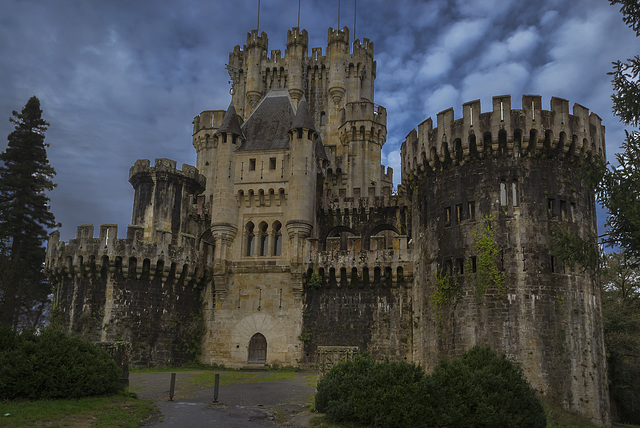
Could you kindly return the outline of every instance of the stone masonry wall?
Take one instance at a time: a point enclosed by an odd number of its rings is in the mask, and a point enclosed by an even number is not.
[[[461,166],[448,165],[437,171],[429,169],[415,181],[414,206],[414,236],[419,237],[415,260],[416,264],[414,292],[415,322],[420,326],[415,333],[414,356],[429,370],[442,358],[458,356],[475,344],[487,344],[521,364],[532,386],[542,393],[562,402],[569,408],[601,422],[608,420],[608,403],[599,398],[608,396],[599,290],[591,276],[578,268],[572,269],[555,261],[551,252],[551,239],[557,226],[578,232],[584,239],[595,232],[595,206],[592,194],[583,187],[577,172],[577,161],[557,156],[500,157],[488,156]],[[503,289],[490,282],[486,290],[479,290],[480,249],[476,246],[484,226],[489,219],[493,230],[496,251],[495,266],[505,278]],[[449,285],[461,294],[447,293],[447,301],[439,310],[434,304],[433,296],[438,290],[436,276],[445,276]]]

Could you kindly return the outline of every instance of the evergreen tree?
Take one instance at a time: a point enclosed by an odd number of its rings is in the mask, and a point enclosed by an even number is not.
[[[49,210],[49,199],[44,191],[52,190],[56,185],[52,182],[56,170],[48,162],[44,132],[49,124],[43,119],[38,98],[32,96],[20,113],[13,111],[10,121],[15,125],[14,131],[9,134],[7,148],[0,156],[0,248],[0,324],[16,328],[21,315],[46,301],[49,289],[43,270],[45,251],[43,244],[47,237],[47,228],[57,227],[54,216]]]

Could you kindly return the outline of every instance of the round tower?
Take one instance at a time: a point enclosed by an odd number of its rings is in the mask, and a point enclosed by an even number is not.
[[[315,220],[315,194],[317,175],[317,168],[315,154],[315,141],[318,135],[309,112],[307,100],[303,97],[299,104],[289,135],[290,143],[291,162],[289,184],[289,198],[297,203],[292,204],[286,228],[293,245],[291,253],[292,261],[292,271],[300,266],[301,260],[301,241],[309,236]]]
[[[299,31],[299,27],[295,27],[287,32],[287,46],[285,52],[285,59],[288,68],[287,75],[287,84],[291,98],[297,106],[304,93],[304,86],[303,82],[305,71],[305,62],[308,52],[308,34],[306,30]]]
[[[327,57],[329,64],[329,78],[328,91],[336,107],[340,106],[343,102],[343,98],[346,92],[345,56],[349,55],[349,29],[345,27],[341,30],[334,30],[331,28],[328,29],[328,36]]]
[[[205,177],[199,173],[195,167],[184,164],[181,171],[176,169],[176,162],[168,159],[156,159],[154,168],[150,166],[150,160],[137,160],[130,170],[129,181],[135,190],[132,220],[132,224],[143,227],[145,239],[152,240],[158,232],[172,232],[174,239],[180,233],[195,233],[194,225],[189,224],[189,212],[195,196],[203,192],[205,187]]]
[[[416,133],[412,132],[402,146],[403,186],[409,187],[412,197],[413,235],[419,237],[414,254],[416,264],[414,293],[415,315],[423,327],[414,332],[414,354],[428,368],[435,366],[441,358],[458,356],[476,344],[488,345],[519,362],[532,386],[542,394],[564,403],[566,407],[590,417],[599,424],[609,422],[609,412],[600,293],[593,275],[576,267],[563,266],[553,255],[552,238],[558,228],[574,232],[586,239],[596,235],[596,211],[593,193],[583,185],[578,170],[579,162],[591,162],[604,153],[604,128],[599,117],[577,104],[570,115],[567,100],[552,98],[550,111],[542,110],[540,96],[523,96],[522,109],[512,109],[509,95],[493,98],[493,112],[481,113],[479,100],[465,104],[462,118],[455,120],[452,109],[439,113],[435,130],[430,120],[423,122]]]
[[[258,103],[265,94],[264,85],[261,74],[263,60],[267,59],[268,39],[267,34],[263,32],[258,36],[258,30],[252,30],[247,36],[247,40],[244,57],[246,62],[245,66],[246,72],[246,103],[244,112],[245,118],[256,107]]]
[[[196,166],[199,172],[205,176],[207,189],[205,191],[206,198],[209,199],[215,186],[216,172],[218,168],[217,161],[217,144],[214,144],[214,136],[218,130],[222,122],[226,110],[208,110],[202,112],[194,118],[193,127],[192,143],[196,151]]]

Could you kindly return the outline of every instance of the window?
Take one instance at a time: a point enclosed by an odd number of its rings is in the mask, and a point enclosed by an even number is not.
[[[512,206],[515,207],[519,206],[518,195],[517,188],[517,184],[516,182],[512,182],[511,188],[512,192]]]
[[[444,211],[445,228],[451,226],[451,207],[446,207]]]
[[[477,260],[475,256],[471,257],[470,256],[470,261],[472,273],[476,273],[477,271]]]
[[[249,170],[251,171],[255,171],[256,167],[256,159],[254,158],[249,160]]]
[[[320,117],[320,124],[321,126],[326,125],[326,113],[323,111],[322,110]]]
[[[453,273],[453,264],[451,259],[448,259],[444,261],[444,273],[447,275],[451,276]]]
[[[273,224],[273,256],[280,256],[282,251],[282,238],[281,223],[277,221]]]
[[[462,204],[459,204],[455,206],[456,214],[456,222],[459,223],[462,221]]]
[[[565,200],[560,200],[560,211],[561,219],[565,221],[567,220],[568,216],[567,209],[567,205]]]
[[[462,275],[464,274],[464,260],[463,258],[459,258],[457,259],[456,260],[456,273]]]
[[[547,208],[548,216],[551,217],[555,217],[555,199],[549,198],[547,202]]]
[[[468,218],[471,220],[475,220],[475,202],[473,201],[469,202],[468,203]]]
[[[248,256],[253,256],[254,254],[254,237],[255,239],[254,230],[254,225],[252,222],[248,222],[245,227],[246,241],[245,255]]]
[[[501,206],[506,206],[507,204],[507,196],[506,183],[502,182],[501,184],[500,182],[500,202]]]
[[[276,158],[274,157],[269,159],[269,170],[275,170],[276,168]]]
[[[259,224],[260,241],[259,254],[260,256],[264,256],[268,255],[268,237],[267,230],[268,226],[267,223],[263,222]]]

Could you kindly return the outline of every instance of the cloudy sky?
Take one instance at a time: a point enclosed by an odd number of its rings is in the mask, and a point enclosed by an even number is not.
[[[0,21],[0,119],[0,151],[6,147],[6,137],[13,129],[8,120],[12,110],[20,110],[32,94],[38,97],[50,126],[46,136],[50,161],[57,171],[57,188],[50,194],[55,218],[62,223],[62,239],[74,238],[78,223],[118,223],[122,238],[131,219],[133,191],[128,181],[128,170],[136,159],[164,157],[195,165],[195,152],[191,143],[192,119],[204,109],[226,109],[230,101],[228,77],[224,67],[233,46],[246,43],[246,32],[257,27],[258,0],[136,0],[3,0]],[[623,23],[619,11],[606,0],[358,0],[357,5],[356,36],[374,41],[377,64],[376,101],[388,109],[388,140],[383,150],[383,163],[394,167],[396,179],[400,178],[399,149],[404,137],[423,120],[453,106],[458,115],[464,102],[480,98],[485,112],[490,110],[492,95],[512,94],[513,108],[520,108],[521,94],[541,94],[546,110],[552,95],[582,104],[601,116],[607,129],[607,153],[611,160],[624,136],[624,129],[611,113],[609,70],[613,60],[625,59],[639,53],[640,40]],[[337,0],[301,0],[300,26],[309,30],[310,47],[325,47],[328,27],[354,27],[354,0],[342,0],[339,18]],[[259,27],[269,35],[269,49],[285,49],[286,31],[298,23],[298,0],[262,0]]]

